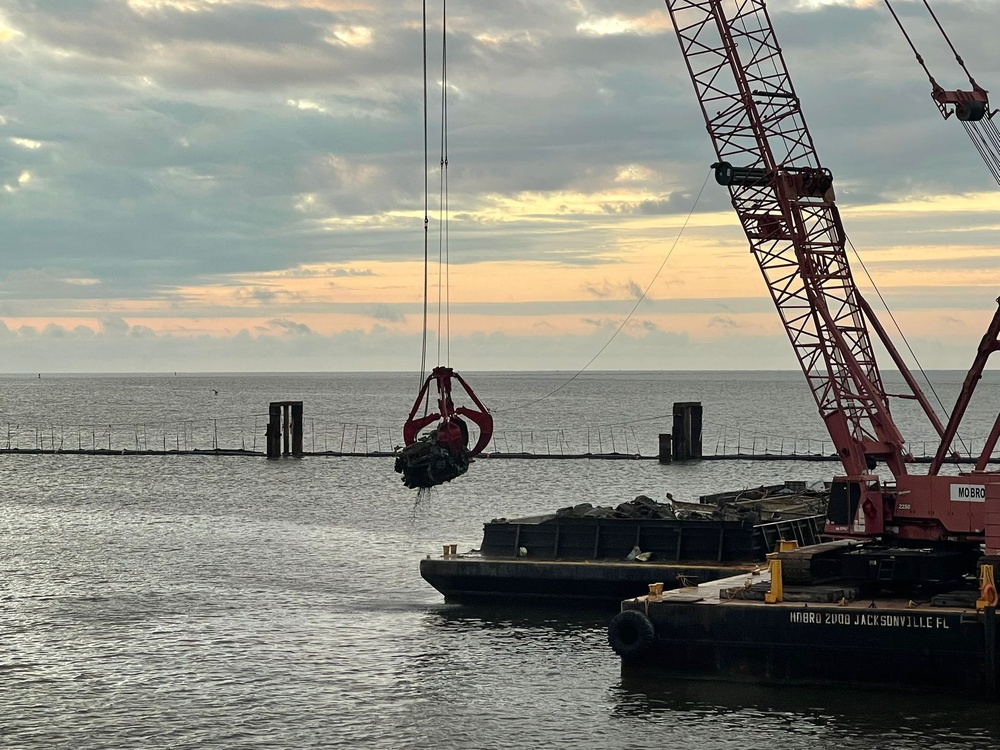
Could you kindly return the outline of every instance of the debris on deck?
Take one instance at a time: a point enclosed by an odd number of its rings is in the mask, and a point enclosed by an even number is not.
[[[668,494],[664,503],[643,495],[611,507],[582,503],[537,516],[510,519],[498,517],[485,524],[481,548],[459,556],[452,551],[439,558],[428,556],[419,563],[421,576],[445,596],[445,601],[461,603],[504,602],[519,606],[531,604],[619,608],[622,600],[648,592],[650,583],[659,582],[664,589],[723,578],[755,569],[782,540],[793,540],[803,547],[819,542],[825,521],[826,488],[822,483],[808,488],[801,481],[701,497],[701,503],[681,503]]]
[[[561,508],[555,512],[559,518],[640,519],[742,521],[757,523],[825,512],[829,492],[823,483],[807,486],[803,483],[789,483],[781,485],[765,486],[701,497],[698,503],[678,501],[668,492],[664,502],[659,502],[645,495],[639,495],[635,499],[615,506],[597,506],[587,503]]]

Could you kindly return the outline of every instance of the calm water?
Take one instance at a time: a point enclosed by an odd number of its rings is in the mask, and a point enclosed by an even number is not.
[[[733,462],[662,466],[650,461],[477,461],[467,474],[420,502],[402,486],[388,459],[311,458],[277,461],[246,457],[1,455],[0,465],[0,748],[430,748],[649,747],[748,748],[995,748],[1000,737],[996,707],[950,696],[827,690],[778,689],[679,681],[622,679],[618,660],[607,646],[605,614],[450,606],[419,577],[418,560],[452,542],[464,551],[478,546],[486,519],[542,512],[583,501],[612,505],[641,493],[690,499],[704,493],[786,479],[825,479],[836,469],[834,464]],[[264,412],[269,400],[303,399],[308,417],[392,426],[408,411],[415,378],[398,376],[216,376],[0,379],[0,419],[77,425],[240,418]],[[469,379],[503,423],[519,429],[535,425],[594,424],[667,415],[672,401],[703,400],[707,419],[732,426],[766,424],[773,434],[823,435],[799,374],[616,373],[583,377],[532,409],[515,409],[558,386],[560,376],[485,375]],[[973,435],[985,435],[993,419],[984,409],[974,415]],[[941,392],[953,394],[961,376],[939,374]],[[995,398],[995,381],[985,382],[986,401]]]

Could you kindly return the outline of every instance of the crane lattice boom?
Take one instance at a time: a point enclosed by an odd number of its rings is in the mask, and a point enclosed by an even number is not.
[[[833,436],[848,475],[861,475],[870,469],[870,459],[886,460],[895,475],[905,473],[903,440],[892,419],[845,249],[846,237],[834,199],[831,173],[820,163],[762,0],[666,0],[719,161],[715,166],[717,181],[729,187],[732,201],[825,423]]]
[[[990,354],[1000,348],[1000,308],[981,345],[946,428],[942,424],[872,311],[855,286],[845,248],[847,239],[835,201],[832,175],[817,155],[763,0],[665,0],[719,161],[713,165],[717,182],[728,187],[733,204],[803,372],[847,474],[834,480],[827,516],[827,533],[868,539],[887,537],[921,544],[930,540],[962,547],[952,558],[964,566],[984,540],[990,552],[1000,554],[1000,477],[984,468],[1000,436],[999,416],[974,471],[952,477],[937,474]],[[900,370],[911,391],[943,441],[928,474],[908,473],[904,439],[894,423],[869,333],[869,323]],[[884,484],[874,470],[876,461],[885,461],[895,480]],[[893,552],[869,552],[875,560],[892,558]]]

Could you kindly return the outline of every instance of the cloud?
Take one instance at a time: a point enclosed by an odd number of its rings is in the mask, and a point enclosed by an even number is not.
[[[368,277],[377,275],[370,269],[335,268],[330,275],[337,277]]]
[[[233,294],[237,301],[250,301],[257,304],[264,305],[274,302],[278,298],[278,294],[273,290],[260,287],[246,288],[248,287],[240,287],[235,290]]]
[[[307,336],[313,334],[308,325],[285,319],[272,319],[268,321],[268,329],[279,333],[298,336],[301,335]]]
[[[405,321],[406,317],[404,313],[399,309],[388,305],[378,305],[373,308],[369,314],[373,319],[391,323],[396,323]]]
[[[631,329],[646,332],[658,331],[663,330],[654,321],[648,320],[637,320],[633,319],[628,322],[627,327]]]
[[[424,153],[419,7],[413,5],[259,0],[132,2],[8,0],[3,9],[7,85],[0,85],[0,210],[0,308],[10,331],[34,331],[39,341],[71,341],[78,326],[163,347],[181,347],[165,330],[200,330],[221,308],[190,303],[192,290],[234,289],[224,311],[253,343],[258,324],[273,338],[317,333],[317,310],[345,312],[342,330],[364,330],[373,318],[398,327],[412,321],[412,295],[387,266],[421,262],[424,249]],[[680,238],[670,275],[685,282],[676,307],[699,309],[727,295],[717,289],[734,266],[718,267],[720,247],[747,254],[725,191],[705,176],[716,158],[664,7],[606,1],[557,4],[533,0],[517,5],[472,2],[449,18],[448,241],[453,268],[475,270],[496,261],[594,269],[590,284],[575,278],[551,297],[493,308],[499,316],[543,314],[552,308],[597,322],[617,312],[593,306],[603,301],[638,300],[651,254],[661,258],[664,239]],[[769,10],[822,162],[832,170],[845,224],[873,272],[889,279],[903,305],[932,309],[955,304],[962,320],[973,303],[956,290],[1000,283],[991,254],[996,245],[996,185],[957,121],[943,121],[929,98],[926,78],[881,3],[773,3]],[[948,3],[938,15],[978,81],[994,89],[1000,72],[986,29],[1000,27],[1000,3]],[[921,8],[904,6],[904,16],[934,74],[947,88],[967,85]],[[439,124],[431,108],[429,245],[432,261],[441,236]],[[977,272],[976,280],[935,290],[934,283],[962,270]],[[700,325],[717,333],[741,318],[704,318]],[[553,338],[557,346],[538,349],[541,366],[571,339]],[[308,278],[326,280],[327,289],[296,295]],[[933,195],[947,197],[918,216],[910,210]],[[430,45],[432,85],[441,66],[438,52]],[[644,263],[616,276],[606,265]],[[158,323],[166,308],[187,322]],[[503,329],[481,318],[484,335]],[[521,287],[495,291],[520,300]]]
[[[719,328],[728,331],[734,331],[747,327],[736,319],[730,316],[714,316],[709,320],[708,325],[711,328]]]
[[[141,325],[133,325],[129,331],[129,336],[137,338],[150,339],[156,338],[156,333],[149,327]]]
[[[129,331],[130,327],[128,323],[122,318],[117,316],[106,316],[100,320],[102,333],[109,336],[118,337],[126,335]]]
[[[643,294],[643,290],[633,279],[623,283],[612,283],[605,280],[603,282],[588,284],[584,286],[584,292],[590,296],[600,299],[617,299],[626,298],[639,299]]]
[[[645,216],[654,216],[687,215],[696,210],[704,211],[709,209],[714,210],[723,209],[728,203],[728,197],[721,193],[707,195],[703,194],[699,195],[688,190],[676,191],[665,197],[649,198],[634,202],[608,203],[602,204],[602,208],[606,213]]]
[[[66,329],[58,325],[50,323],[44,327],[41,335],[48,338],[61,339],[66,337],[67,333]]]

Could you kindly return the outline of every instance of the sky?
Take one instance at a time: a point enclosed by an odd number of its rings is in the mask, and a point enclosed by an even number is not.
[[[0,372],[418,371],[421,365],[426,247],[429,296],[427,362],[459,370],[796,370],[796,361],[724,189],[707,177],[714,156],[663,0],[428,1],[428,230],[426,236],[422,3],[394,0],[0,0]],[[923,368],[967,369],[1000,295],[1000,191],[958,122],[943,120],[929,97],[930,84],[881,1],[772,0],[768,7],[820,158],[833,171],[859,288],[879,311],[884,300]],[[980,86],[1000,86],[1000,60],[991,29],[1000,28],[998,0],[935,0],[933,8]],[[936,79],[946,88],[970,87],[919,2],[893,1]],[[442,131],[447,135],[446,201],[442,201]],[[447,128],[442,128],[442,82],[447,90]]]

